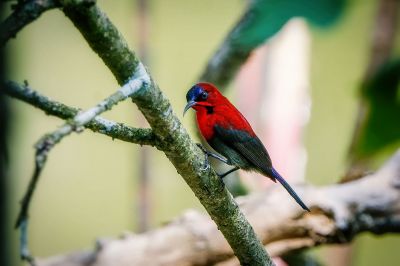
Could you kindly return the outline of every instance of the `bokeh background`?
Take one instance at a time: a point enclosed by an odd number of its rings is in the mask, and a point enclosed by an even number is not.
[[[141,147],[87,131],[67,137],[52,151],[33,200],[30,223],[30,244],[33,254],[42,257],[63,253],[73,250],[92,248],[97,238],[117,237],[125,231],[138,231],[138,203]],[[310,64],[310,95],[312,103],[309,121],[305,127],[303,139],[307,156],[305,176],[308,182],[321,185],[337,182],[347,169],[347,154],[357,110],[358,91],[369,57],[371,34],[377,9],[378,0],[354,0],[347,2],[346,7],[338,20],[328,27],[307,26],[311,37]],[[44,13],[42,17],[25,28],[6,47],[8,69],[7,78],[20,82],[27,79],[31,87],[54,99],[76,107],[89,108],[118,88],[116,80],[98,57],[89,47],[69,20],[58,9]],[[185,92],[196,81],[210,57],[245,9],[246,0],[226,0],[222,1],[150,0],[147,9],[148,36],[146,61],[154,78],[170,100],[175,111],[179,116],[185,104]],[[10,124],[8,189],[10,193],[8,221],[9,225],[9,247],[14,265],[18,265],[18,233],[11,228],[17,215],[18,205],[33,170],[34,144],[43,134],[53,130],[64,123],[57,118],[44,115],[42,111],[10,98],[11,117]],[[154,149],[148,149],[149,199],[149,228],[160,226],[189,208],[203,209],[201,205],[180,176],[162,153]],[[400,261],[400,237],[395,235],[376,236],[364,234],[354,241],[350,265],[358,266],[387,265],[398,265]],[[122,33],[134,51],[139,49],[138,6],[137,1],[127,0],[111,1],[99,0],[98,3]],[[130,101],[125,101],[103,116],[135,126],[144,125],[144,121],[137,109]],[[226,92],[233,102],[238,101],[239,88],[234,81]],[[193,137],[197,138],[192,117],[188,116],[183,121]],[[325,247],[312,250],[323,262],[329,252]],[[399,33],[397,38],[396,55],[400,54]]]

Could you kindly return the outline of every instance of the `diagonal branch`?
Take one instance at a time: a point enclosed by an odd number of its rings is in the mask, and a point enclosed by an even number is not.
[[[149,85],[141,88],[132,98],[146,118],[154,132],[163,142],[163,151],[180,174],[185,180],[222,232],[243,265],[273,265],[273,263],[255,234],[254,231],[221,181],[211,169],[204,169],[203,162],[200,158],[204,158],[201,152],[191,140],[189,136],[174,113],[169,102],[153,80]],[[131,76],[139,61],[135,55],[128,47],[124,39],[102,11],[96,5],[82,7],[79,0],[72,1],[62,1],[64,13],[69,17],[82,34],[94,51],[99,55],[121,84]]]
[[[241,18],[226,37],[216,52],[212,55],[199,79],[201,81],[206,81],[215,84],[220,88],[225,88],[236,74],[241,66],[248,58],[253,50],[264,41],[256,42],[249,46],[243,47],[237,45],[234,41],[242,31],[246,29],[252,17],[254,17],[252,7],[251,9],[252,4],[249,4],[248,10],[243,14]]]
[[[135,94],[131,97],[143,113],[161,144],[158,148],[162,149],[171,162],[182,176],[215,222],[222,233],[243,265],[274,265],[271,259],[266,252],[251,226],[245,218],[232,197],[214,171],[204,167],[203,154],[192,141],[178,119],[173,112],[169,102],[152,79],[148,75],[145,69],[143,77],[147,76],[149,82],[143,82],[130,92]],[[98,54],[114,75],[120,84],[124,84],[132,79],[137,69],[144,69],[136,56],[128,47],[124,39],[107,17],[91,0],[59,0],[62,10],[71,20],[87,41],[90,47]],[[38,153],[35,173],[41,170],[46,159],[49,149],[63,137],[89,122],[97,115],[108,108],[109,104],[102,104],[92,109],[77,115],[72,121],[53,133],[44,137],[36,148]],[[25,225],[27,220],[27,213],[20,216],[18,224]],[[30,257],[29,253],[23,254]],[[123,96],[131,96],[129,93]]]
[[[296,187],[296,191],[303,191],[308,201],[312,203],[314,207],[312,213],[302,214],[290,200],[282,189],[269,189],[260,193],[238,198],[238,202],[272,256],[280,256],[296,250],[329,244],[339,244],[349,242],[355,237],[363,232],[370,232],[374,234],[394,233],[400,233],[400,150],[378,171],[361,179],[342,184],[336,184],[323,187],[308,186]],[[82,266],[87,264],[89,258],[92,266],[125,265],[163,265],[167,266],[196,265],[206,265],[235,266],[239,265],[227,243],[211,219],[197,211],[189,210],[165,226],[149,232],[135,235],[127,234],[122,238],[103,241],[99,241],[96,250],[88,251],[80,251],[39,260],[41,266],[69,265],[74,266]]]
[[[36,91],[32,90],[29,86],[25,86],[11,81],[5,83],[4,88],[5,93],[10,96],[25,102],[44,111],[46,114],[56,116],[65,120],[75,117],[81,110],[76,108],[70,107],[62,103],[54,101]],[[118,123],[98,116],[84,126],[90,129],[94,132],[97,132],[106,135],[115,139],[142,145],[148,145],[157,147],[160,145],[158,139],[151,129],[137,128],[133,128],[122,123]]]
[[[281,1],[252,0],[247,2],[247,8],[237,23],[236,23],[215,52],[209,60],[206,67],[200,76],[200,80],[210,82],[215,84],[220,88],[225,88],[235,75],[239,69],[255,49],[276,34],[291,19],[297,17],[303,17],[320,26],[326,26],[336,21],[343,9],[345,1],[332,0],[324,1],[311,1],[306,4],[299,1],[291,1],[289,0]]]
[[[55,8],[59,6],[55,0],[35,0],[33,1],[24,1],[23,3],[19,3],[14,6],[14,10],[12,14],[3,21],[0,26],[0,46],[4,46],[7,41],[11,38],[15,38],[16,35],[23,27],[32,22],[36,19],[44,12],[51,9]]]

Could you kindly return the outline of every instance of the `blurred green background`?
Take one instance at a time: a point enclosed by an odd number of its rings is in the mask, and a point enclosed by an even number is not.
[[[33,200],[30,223],[30,243],[33,254],[43,257],[80,249],[92,248],[97,237],[115,237],[126,231],[133,231],[137,229],[136,197],[139,154],[140,146],[117,141],[88,131],[68,137],[52,151]],[[350,1],[341,17],[333,26],[326,28],[311,27],[312,37],[311,80],[312,108],[311,119],[306,132],[305,141],[308,154],[307,180],[315,184],[329,184],[337,181],[346,169],[346,157],[356,113],[358,89],[368,61],[371,35],[378,1],[368,0]],[[42,17],[21,31],[16,38],[6,45],[10,79],[20,82],[27,79],[32,88],[54,99],[84,109],[92,106],[118,88],[116,80],[98,57],[89,47],[69,20],[58,9],[45,13]],[[242,0],[219,1],[151,0],[149,8],[150,35],[149,40],[149,64],[152,75],[170,100],[175,111],[179,116],[185,104],[185,92],[196,80],[209,58],[245,8],[246,2]],[[9,186],[11,193],[9,223],[11,229],[17,213],[18,204],[33,170],[34,143],[44,134],[61,125],[62,121],[53,117],[45,116],[42,112],[16,100],[10,100],[12,110]],[[151,227],[157,227],[177,216],[188,208],[203,208],[180,176],[162,153],[150,148],[150,162],[156,167],[150,167],[151,182]],[[400,237],[394,236],[377,237],[365,234],[356,239],[352,265],[398,265],[400,261]],[[137,37],[137,13],[135,1],[103,1],[97,2],[122,33],[135,51],[138,47]],[[126,101],[103,116],[135,126],[141,123],[140,113],[130,101]],[[14,262],[18,264],[18,232],[10,229],[10,236]],[[183,121],[195,138],[192,119],[188,118]],[[325,249],[316,251],[323,258]]]

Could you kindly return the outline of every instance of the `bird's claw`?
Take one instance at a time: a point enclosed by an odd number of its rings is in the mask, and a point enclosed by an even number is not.
[[[209,155],[208,152],[201,143],[196,143],[197,146],[202,150],[205,155],[205,167],[204,167],[199,170],[204,171],[205,171],[209,169],[210,169],[210,164],[208,158]]]
[[[206,171],[210,169],[210,165],[208,161],[208,157],[205,162],[205,166],[199,169],[202,171]]]

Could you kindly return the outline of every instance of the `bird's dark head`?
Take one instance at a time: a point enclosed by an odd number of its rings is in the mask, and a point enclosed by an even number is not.
[[[184,109],[184,115],[188,109],[192,108],[197,111],[201,108],[213,108],[217,104],[218,100],[223,96],[213,84],[209,83],[201,82],[203,83],[198,83],[191,87],[191,89],[187,92],[186,96],[187,104]]]

